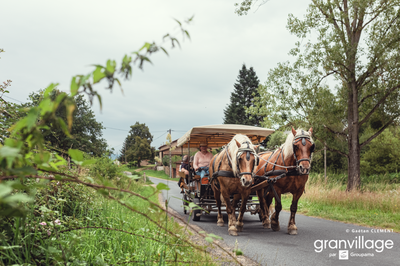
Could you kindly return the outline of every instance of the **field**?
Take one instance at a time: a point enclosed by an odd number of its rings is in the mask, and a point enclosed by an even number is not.
[[[341,182],[340,178],[331,176],[326,184],[321,175],[311,175],[309,180],[306,185],[306,193],[300,198],[298,208],[298,213],[316,217],[349,223],[372,227],[391,229],[396,232],[400,232],[400,225],[398,222],[400,219],[400,184],[396,183],[390,183],[386,181],[376,182],[365,182],[361,190],[349,193],[345,191],[346,186]],[[282,198],[283,210],[289,210],[292,198],[292,194],[285,194]]]

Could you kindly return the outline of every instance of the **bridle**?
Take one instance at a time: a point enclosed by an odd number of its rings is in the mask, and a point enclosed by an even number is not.
[[[304,134],[304,132],[302,129],[302,134],[295,137],[292,144],[293,146],[293,152],[296,163],[296,171],[299,172],[300,162],[304,161],[308,161],[311,167],[311,161],[312,153],[314,152],[315,148],[315,144],[312,140],[309,135]],[[304,146],[306,146],[306,140],[308,140],[312,145],[310,149],[310,156],[309,158],[297,159],[296,152],[296,144],[298,144],[301,140],[301,144]]]
[[[250,144],[248,141],[244,142],[241,144],[247,144],[247,147],[242,148],[242,147],[238,149],[238,152],[236,156],[237,168],[240,171],[239,160],[241,160],[241,157],[243,153],[246,153],[246,160],[249,161],[250,161],[250,154],[254,154],[253,155],[255,159],[255,163],[253,167],[253,171],[254,170],[258,164],[259,160],[259,158],[254,149],[250,148]],[[243,175],[251,175],[252,177],[254,176],[254,172],[252,171],[253,172],[240,172],[238,175],[238,177],[241,177]]]
[[[273,165],[273,170],[269,172],[273,172],[274,172],[275,166],[285,169],[294,169],[297,173],[299,172],[300,162],[304,161],[308,161],[311,165],[312,152],[313,153],[315,149],[315,143],[314,143],[309,135],[304,134],[304,132],[302,129],[302,134],[295,136],[295,137],[292,143],[293,149],[293,153],[296,164],[297,165],[293,166],[280,165],[275,162],[275,163],[269,161],[275,153],[277,150],[271,153],[271,154],[267,160],[263,159],[265,158],[260,157],[262,160],[266,162],[265,167],[264,167],[266,172],[267,165],[269,164]],[[297,159],[296,152],[296,145],[301,141],[302,145],[304,146],[306,145],[306,141],[309,141],[312,145],[310,149],[310,156],[309,158]],[[279,155],[278,153],[277,161],[281,154],[282,156],[282,160],[284,165],[284,163],[283,154],[280,153],[282,153],[282,148]],[[255,173],[257,174],[262,168],[261,168]],[[260,153],[259,155],[263,154],[264,153]],[[273,173],[269,174],[273,175]]]

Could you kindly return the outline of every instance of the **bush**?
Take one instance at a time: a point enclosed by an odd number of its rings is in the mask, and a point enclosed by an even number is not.
[[[177,167],[176,166],[176,162],[178,162],[182,160],[183,159],[179,156],[175,155],[171,157],[171,163],[173,168]],[[166,156],[163,156],[162,160],[162,164],[165,166],[169,166],[170,158],[170,156],[168,155],[164,155]]]
[[[91,175],[100,176],[110,179],[113,179],[120,175],[120,170],[119,170],[117,165],[113,163],[114,162],[110,159],[106,157],[102,157],[97,159],[96,163],[90,166],[90,170],[89,172]]]

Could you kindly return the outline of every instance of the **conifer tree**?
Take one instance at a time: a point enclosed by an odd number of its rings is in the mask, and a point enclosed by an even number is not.
[[[239,73],[237,81],[234,85],[234,90],[231,94],[230,101],[229,105],[224,109],[224,124],[239,124],[256,126],[260,126],[261,120],[262,120],[260,116],[252,115],[246,113],[246,108],[252,107],[254,104],[254,98],[259,96],[257,89],[259,85],[259,80],[253,68],[251,66],[248,70],[246,67],[244,63]]]

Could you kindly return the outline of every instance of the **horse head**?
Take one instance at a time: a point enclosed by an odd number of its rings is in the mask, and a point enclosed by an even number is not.
[[[301,174],[305,175],[309,174],[311,167],[311,156],[315,149],[315,145],[311,137],[312,135],[312,127],[307,131],[300,130],[296,131],[292,126],[292,133],[294,137],[292,144],[293,148],[293,152],[294,158],[296,162],[296,170]]]
[[[238,174],[240,180],[243,187],[249,187],[253,183],[253,179],[254,171],[258,163],[258,157],[255,151],[256,146],[252,145],[248,140],[242,143],[239,142],[235,139],[236,144],[238,148],[238,152],[236,158]]]

